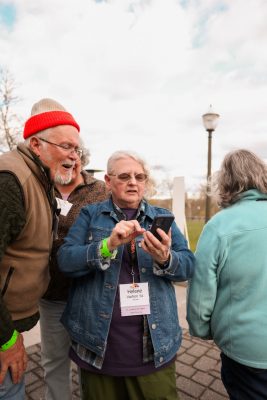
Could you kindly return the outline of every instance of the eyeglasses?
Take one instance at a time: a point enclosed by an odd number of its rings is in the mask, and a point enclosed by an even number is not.
[[[134,177],[137,182],[142,182],[146,181],[148,177],[147,174],[143,173],[140,173],[132,175],[128,173],[123,173],[119,174],[109,174],[109,176],[116,176],[119,180],[123,182],[127,182],[133,178]]]
[[[57,144],[49,141],[43,138],[40,138],[38,139],[49,144],[62,148],[63,150],[72,152],[74,151],[81,159],[83,152],[83,150],[79,148],[75,147],[72,145],[66,143],[64,144]]]

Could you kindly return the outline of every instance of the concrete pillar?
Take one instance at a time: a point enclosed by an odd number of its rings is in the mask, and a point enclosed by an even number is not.
[[[174,177],[173,184],[173,193],[172,210],[174,214],[176,223],[181,231],[185,236],[188,242],[188,246],[190,247],[190,245],[189,241],[186,221],[185,214],[185,184],[184,177]]]

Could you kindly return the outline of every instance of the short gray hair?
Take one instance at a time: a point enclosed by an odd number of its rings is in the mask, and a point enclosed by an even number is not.
[[[82,149],[81,164],[83,170],[87,165],[88,163],[89,165],[90,159],[90,151],[85,145],[81,137],[80,139],[80,148]]]
[[[29,137],[24,140],[24,143],[29,149],[30,147],[31,138],[34,137],[40,138],[49,139],[49,132],[51,128],[47,128],[49,129],[46,129],[42,131],[40,131]]]
[[[139,155],[136,152],[121,150],[113,153],[109,158],[107,164],[107,174],[111,174],[115,172],[114,169],[114,163],[119,160],[121,159],[125,159],[130,158],[134,160],[141,165],[144,171],[148,178],[147,178],[145,191],[145,195],[148,199],[148,197],[152,197],[155,193],[156,192],[155,187],[155,182],[151,175],[150,169],[148,165],[144,159]]]
[[[245,149],[240,149],[228,153],[224,158],[220,169],[212,178],[212,187],[217,199],[219,205],[223,208],[228,207],[239,199],[242,192],[252,189],[256,189],[263,193],[267,193],[267,167],[263,160],[260,159],[257,155],[250,151]]]

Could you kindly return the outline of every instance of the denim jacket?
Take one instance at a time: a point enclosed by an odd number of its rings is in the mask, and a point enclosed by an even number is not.
[[[73,340],[93,352],[99,357],[104,357],[117,287],[118,283],[124,245],[119,246],[115,259],[102,259],[100,252],[100,246],[102,239],[109,237],[118,219],[113,207],[112,199],[83,207],[80,214],[70,229],[58,253],[58,261],[60,269],[69,276],[74,278],[66,308],[62,317],[62,322]],[[175,292],[172,282],[186,281],[193,275],[194,265],[194,254],[187,248],[187,243],[174,221],[172,227],[172,241],[170,262],[167,268],[161,269],[141,247],[142,234],[136,238],[136,251],[141,282],[149,282],[150,306],[151,312],[147,317],[149,329],[154,351],[154,360],[156,368],[163,365],[174,357],[181,344],[182,332],[179,324]],[[168,210],[150,205],[146,202],[142,201],[144,211],[139,220],[140,225],[146,229],[150,228],[153,218],[158,214],[170,214]]]

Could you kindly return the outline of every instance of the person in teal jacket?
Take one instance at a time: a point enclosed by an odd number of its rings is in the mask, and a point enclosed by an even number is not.
[[[189,326],[190,334],[205,339],[213,339],[221,351],[222,366],[221,371],[222,380],[231,400],[267,400],[267,237],[267,169],[265,163],[250,151],[241,149],[228,153],[224,159],[220,170],[215,177],[214,183],[218,196],[218,202],[222,209],[205,225],[198,242],[196,252],[196,266],[194,275],[189,284],[187,303],[187,319]]]

